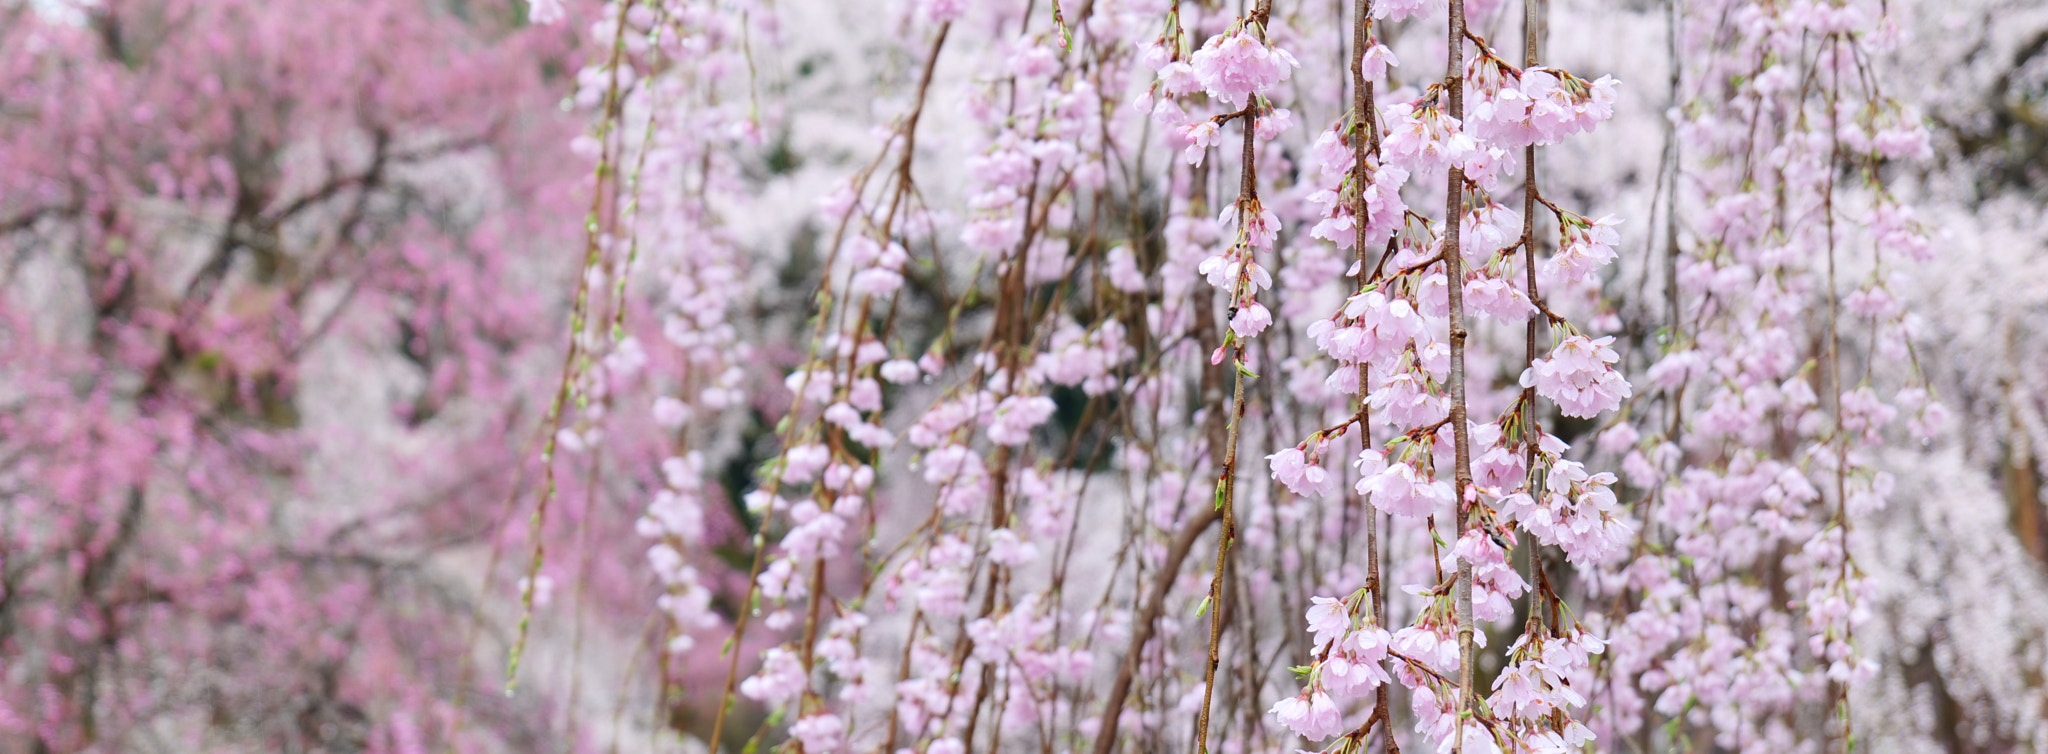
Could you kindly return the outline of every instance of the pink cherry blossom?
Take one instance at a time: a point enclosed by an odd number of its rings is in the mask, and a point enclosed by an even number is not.
[[[561,0],[531,0],[529,15],[530,20],[534,23],[544,25],[557,23],[565,16]]]
[[[1594,340],[1581,335],[1572,335],[1561,340],[1547,358],[1537,359],[1521,378],[1523,387],[1535,387],[1539,395],[1556,402],[1566,415],[1589,418],[1617,407],[1632,394],[1630,386],[1611,366],[1620,358],[1611,347],[1613,336]]]
[[[701,749],[708,737],[827,751],[958,754],[1007,744],[1264,752],[1353,733],[1385,689],[1410,709],[1380,723],[1409,750],[1560,752],[1643,741],[1720,750],[1818,751],[1851,739],[1927,750],[1944,738],[1908,691],[1933,689],[1977,739],[2027,750],[2047,693],[2011,640],[2048,631],[2037,603],[2026,478],[2046,446],[2037,197],[1991,94],[2029,83],[2024,13],[1977,24],[1990,6],[1736,0],[1643,8],[1376,0],[1362,19],[1350,4],[908,2],[867,15],[808,1],[530,3],[496,13],[443,13],[392,1],[121,0],[0,10],[0,241],[12,254],[0,295],[0,470],[11,527],[0,527],[0,750],[162,749],[164,731],[226,749],[491,750],[568,731],[589,749],[620,733],[591,709],[669,709],[648,733]],[[1524,10],[1554,31],[1533,57],[1519,47]],[[610,677],[596,706],[555,683]],[[1626,99],[1611,73],[1656,79]]]
[[[1549,260],[1549,271],[1559,279],[1577,281],[1588,279],[1617,257],[1613,247],[1618,241],[1618,233],[1612,228],[1621,221],[1608,215],[1588,224],[1581,218],[1567,218],[1562,227],[1563,239],[1559,253]]]
[[[1314,741],[1326,739],[1343,731],[1341,713],[1329,696],[1321,692],[1305,693],[1300,696],[1281,698],[1269,711],[1280,723],[1304,738]]]
[[[1360,480],[1356,486],[1359,494],[1368,496],[1371,503],[1380,510],[1394,516],[1418,517],[1430,515],[1440,506],[1449,503],[1453,496],[1450,482],[1430,478],[1420,474],[1406,462],[1396,463]]]
[[[1209,94],[1234,108],[1244,108],[1247,96],[1264,93],[1280,82],[1285,81],[1300,64],[1286,50],[1269,46],[1253,36],[1251,29],[1240,26],[1229,33],[1213,36],[1192,56],[1190,62],[1203,87]]]

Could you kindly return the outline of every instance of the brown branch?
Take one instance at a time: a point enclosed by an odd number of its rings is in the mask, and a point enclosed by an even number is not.
[[[1364,55],[1371,37],[1372,0],[1357,0],[1354,13],[1351,65],[1354,115],[1359,133],[1353,135],[1354,246],[1360,268],[1359,287],[1379,278],[1395,249],[1394,240],[1390,238],[1378,261],[1369,272],[1365,267],[1368,208],[1364,189],[1370,178],[1367,163],[1368,150],[1375,155],[1381,150],[1373,86],[1364,75]],[[1369,591],[1369,611],[1376,623],[1384,621],[1386,613],[1378,527],[1380,513],[1362,496],[1359,501],[1365,520],[1367,547],[1367,587]],[[1361,449],[1374,448],[1367,395],[1370,388],[1370,369],[1364,362],[1357,368],[1358,392],[1356,420],[1360,428]],[[1374,714],[1360,730],[1368,735],[1375,721],[1391,722],[1388,684],[1381,684],[1375,690]],[[1389,727],[1385,736],[1390,754],[1398,754],[1399,747]],[[1378,664],[1383,673],[1390,671],[1390,660],[1383,658]]]
[[[1215,569],[1209,592],[1210,626],[1203,699],[1197,719],[1196,749],[1199,754],[1206,754],[1217,668],[1220,664],[1220,644],[1225,625],[1223,621],[1223,585],[1228,576],[1229,557],[1235,536],[1234,499],[1240,424],[1245,413],[1245,369],[1233,366],[1234,386],[1223,465],[1218,483],[1223,531],[1218,541]],[[1247,255],[1253,253],[1249,229],[1257,207],[1256,148],[1257,94],[1249,94],[1244,112],[1244,133],[1239,195],[1237,205],[1239,234],[1243,237]],[[1246,19],[1248,26],[1256,31],[1261,44],[1266,42],[1263,28],[1270,16],[1271,0],[1260,0]],[[1248,272],[1238,276],[1229,305],[1234,308],[1247,287]],[[1235,359],[1237,366],[1242,364],[1244,344],[1240,341]]]
[[[1167,555],[1155,577],[1138,620],[1133,624],[1130,643],[1108,697],[1099,732],[1095,742],[1094,754],[1109,754],[1115,747],[1121,712],[1139,666],[1142,649],[1151,638],[1155,626],[1163,611],[1163,605],[1182,564],[1201,535],[1221,519],[1221,511],[1213,507],[1203,507],[1186,521],[1169,548]]]
[[[1442,250],[1447,268],[1449,315],[1451,421],[1454,443],[1454,505],[1456,536],[1460,538],[1469,524],[1465,498],[1472,481],[1470,470],[1470,441],[1467,419],[1465,348],[1468,335],[1465,329],[1462,288],[1462,254],[1459,235],[1464,201],[1465,176],[1460,164],[1449,167]],[[1475,658],[1472,594],[1472,564],[1461,556],[1457,560],[1456,610],[1461,659],[1461,677],[1458,687],[1462,705],[1477,714],[1476,694],[1472,693]],[[1450,0],[1447,66],[1444,85],[1448,101],[1447,115],[1455,120],[1463,118],[1463,44],[1466,31],[1463,0]],[[1453,752],[1463,752],[1464,727],[1461,723],[1453,736]]]

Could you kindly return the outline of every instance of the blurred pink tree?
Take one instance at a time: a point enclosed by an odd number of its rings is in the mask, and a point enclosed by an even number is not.
[[[476,598],[472,576],[453,581],[439,560],[494,540],[531,448],[540,361],[558,348],[560,282],[573,267],[575,175],[563,147],[575,130],[555,109],[567,37],[524,30],[513,9],[461,3],[115,0],[98,4],[0,4],[0,350],[0,496],[0,751],[414,750],[448,736]],[[494,694],[471,702],[486,738],[529,748],[549,736],[544,694],[508,701]]]

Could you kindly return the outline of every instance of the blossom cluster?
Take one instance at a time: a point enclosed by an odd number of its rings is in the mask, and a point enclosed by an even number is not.
[[[1050,15],[992,5],[924,0],[891,17],[894,97],[860,103],[881,113],[867,143],[846,128],[829,136],[875,153],[867,167],[802,166],[833,178],[808,218],[735,193],[668,210],[722,243],[716,209],[739,205],[800,234],[756,230],[759,249],[796,249],[778,275],[816,289],[795,302],[804,315],[759,325],[802,344],[734,376],[747,352],[695,311],[733,312],[703,267],[677,267],[670,341],[705,360],[707,371],[655,403],[656,421],[687,436],[716,421],[752,423],[742,449],[698,450],[694,495],[670,486],[648,511],[646,531],[669,545],[657,569],[704,568],[717,490],[704,481],[718,454],[746,459],[737,550],[757,557],[721,596],[747,610],[732,687],[807,750],[963,751],[1036,736],[1060,746],[1208,746],[1227,703],[1310,742],[1398,735],[1380,692],[1400,686],[1419,747],[1568,752],[1630,731],[1572,719],[1592,707],[1686,717],[1690,702],[1723,703],[1687,673],[1735,641],[1800,647],[1845,680],[1860,678],[1858,595],[1848,537],[1821,512],[1828,475],[1842,469],[1845,510],[1876,510],[1888,489],[1865,464],[1892,424],[1936,403],[1819,374],[1801,310],[1818,279],[1779,276],[1830,239],[1802,216],[1766,223],[1774,182],[1831,175],[1818,142],[1775,142],[1771,174],[1669,192],[1713,191],[1676,260],[1679,323],[1658,331],[1616,285],[1664,274],[1654,263],[1617,269],[1635,226],[1573,204],[1607,205],[1609,195],[1576,191],[1576,166],[1534,177],[1552,147],[1582,148],[1617,115],[1619,83],[1529,61],[1512,65],[1470,29],[1499,10],[1420,0],[1372,3],[1360,37],[1318,8],[1276,13],[1264,2],[1231,11],[1184,3],[1055,4]],[[1686,576],[1719,580],[1715,598],[1759,616],[1754,594],[1728,579],[1790,551],[1806,576],[1783,584],[1801,612],[1762,625],[1767,638],[1718,634],[1705,646],[1674,647],[1707,612],[1676,590]],[[1292,680],[1259,666],[1239,623],[1307,608]],[[1883,110],[1844,112],[1844,150],[1896,156],[1925,151],[1908,120]],[[1396,20],[1452,12],[1453,80],[1398,86],[1427,50]],[[1845,313],[1885,322],[1902,314],[1891,284],[1876,277],[1843,294]],[[1781,70],[1756,76],[1707,76],[1776,103],[1797,95]],[[1910,256],[1927,253],[1904,214],[1887,210],[1871,226]],[[814,189],[771,148],[761,161],[776,197]],[[728,125],[729,135],[784,128],[792,144],[826,139],[798,120]],[[1780,665],[1754,660],[1711,670],[1756,688]],[[1814,438],[1796,459],[1763,452],[1789,427]],[[1285,689],[1221,694],[1216,679],[1260,675]],[[1504,667],[1491,690],[1467,687],[1465,670]],[[1358,73],[1311,63],[1356,50]],[[708,603],[681,586],[670,603],[701,613]],[[758,382],[747,413],[724,391]],[[1489,637],[1510,643],[1500,664],[1481,657]],[[1718,329],[1740,311],[1757,331]],[[763,96],[731,86],[728,102]]]

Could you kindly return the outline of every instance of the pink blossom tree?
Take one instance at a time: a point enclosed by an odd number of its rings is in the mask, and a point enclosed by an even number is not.
[[[1434,752],[2032,750],[2048,743],[2048,620],[2035,317],[2031,176],[2048,18],[1989,0],[1958,11],[1899,1],[1678,0],[1634,9],[1541,0],[686,2],[659,0],[341,7],[159,2],[13,11],[0,71],[0,225],[18,255],[6,290],[9,508],[0,610],[0,730],[39,750],[124,749],[172,739],[204,747],[476,750]]]
[[[0,16],[0,236],[6,264],[0,295],[2,525],[0,529],[0,748],[8,751],[413,750],[454,737],[478,597],[474,569],[447,565],[500,539],[505,502],[522,487],[540,377],[559,318],[553,302],[573,256],[550,252],[576,237],[563,205],[577,194],[563,146],[574,127],[552,112],[558,86],[544,73],[567,55],[562,35],[522,31],[512,10],[408,4],[120,1],[83,5],[5,4]],[[554,737],[554,695],[511,700],[492,694],[471,700],[469,743],[530,749]]]
[[[668,617],[671,673],[723,668],[723,689],[669,682],[662,700],[708,711],[712,747],[781,742],[797,750],[1162,749],[1436,746],[1440,751],[1651,749],[1833,750],[1886,718],[1864,706],[1889,647],[1856,637],[1880,604],[1858,522],[1877,522],[1899,484],[1886,444],[1937,439],[1947,425],[1895,281],[1932,259],[1928,228],[1890,185],[1932,148],[1920,111],[1895,93],[1902,11],[1880,4],[1685,3],[1607,23],[1539,3],[962,4],[901,3],[879,18],[739,3],[709,9],[622,2],[589,16],[595,42],[622,51],[585,73],[579,101],[596,108],[598,175],[635,165],[624,195],[600,202],[589,267],[618,307],[652,291],[670,342],[699,363],[641,402],[676,428],[675,473],[642,522]],[[744,445],[747,561],[720,560],[701,529],[703,468],[733,454],[734,385],[751,385]],[[740,614],[703,610],[706,572],[744,564]],[[563,393],[623,400],[597,368],[571,366]],[[708,291],[705,274],[767,286],[766,307]],[[1602,25],[1633,24],[1621,49],[1591,44]],[[650,203],[641,186],[684,186],[681,206]],[[637,263],[640,246],[678,248],[686,262]],[[1601,187],[1621,171],[1652,174],[1636,192]],[[646,347],[618,332],[591,352]],[[1629,90],[1606,73],[1658,71]],[[1245,473],[1245,453],[1266,456],[1269,474]],[[847,117],[875,124],[864,145]]]

